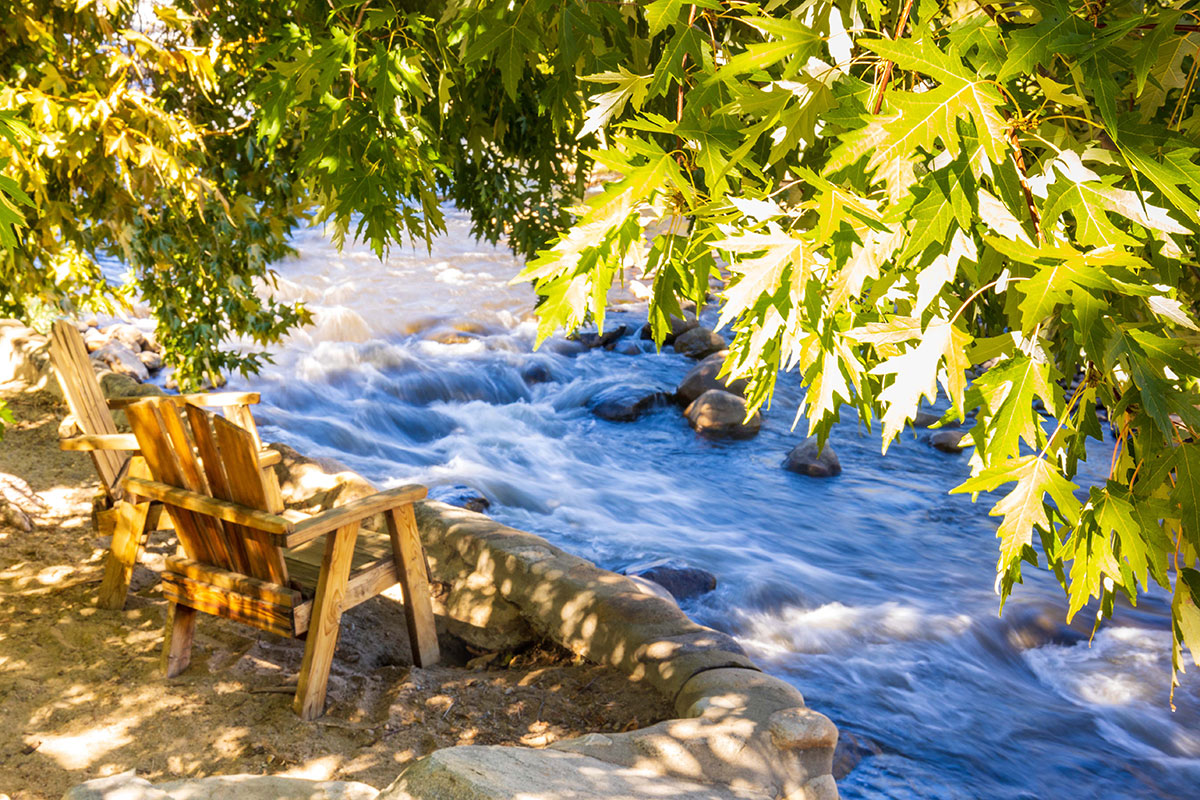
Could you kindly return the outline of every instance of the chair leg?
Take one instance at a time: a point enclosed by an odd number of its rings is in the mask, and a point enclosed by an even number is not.
[[[305,720],[315,719],[323,713],[330,669],[338,637],[342,610],[341,606],[345,593],[359,527],[357,522],[326,535],[325,547],[294,704],[294,710]]]
[[[116,516],[111,546],[106,558],[104,574],[100,587],[98,602],[101,607],[119,611],[124,607],[133,569],[148,535],[151,509],[151,503],[147,502],[135,504],[120,500],[115,508]],[[158,506],[155,510],[156,517],[162,506]]]
[[[169,606],[165,632],[161,666],[166,678],[174,677],[186,669],[190,662],[196,622],[196,609],[173,602]]]
[[[390,511],[386,516],[397,572],[403,589],[406,619],[414,661],[419,668],[433,666],[441,659],[432,607],[425,556],[415,519],[413,507],[410,503]]]

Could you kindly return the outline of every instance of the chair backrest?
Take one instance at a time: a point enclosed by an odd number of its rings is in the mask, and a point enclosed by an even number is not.
[[[73,324],[66,320],[56,320],[51,329],[50,355],[68,406],[82,433],[89,435],[108,435],[119,433],[95,375],[83,338]],[[116,450],[92,450],[91,454],[104,489],[110,496],[114,496],[123,470],[130,457],[129,452]]]
[[[181,410],[177,404],[164,398],[149,398],[131,405],[125,410],[153,479],[161,483],[263,511],[273,511],[257,454],[258,450],[255,436],[231,422],[188,403]],[[167,503],[182,546],[188,558],[285,586],[289,580],[281,549],[259,531]]]

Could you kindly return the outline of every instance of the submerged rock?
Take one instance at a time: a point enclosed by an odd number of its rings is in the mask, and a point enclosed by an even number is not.
[[[534,362],[525,365],[520,372],[522,379],[528,384],[546,383],[553,380],[553,375],[549,366],[541,362]]]
[[[726,343],[723,337],[710,329],[698,326],[682,333],[675,340],[673,346],[676,352],[694,359],[701,359],[726,348]]]
[[[950,430],[937,430],[930,435],[929,442],[935,448],[944,452],[951,453],[960,453],[965,447],[961,441],[966,435],[964,431]]]
[[[803,442],[795,446],[788,454],[783,463],[783,468],[796,473],[813,477],[832,477],[840,474],[842,470],[838,457],[827,441],[824,448],[819,448],[817,437],[811,435]]]
[[[627,576],[650,581],[666,590],[671,596],[680,601],[701,595],[714,590],[717,585],[717,579],[713,574],[705,570],[687,565],[671,559],[665,559],[657,561],[633,566],[624,571]]]
[[[757,411],[746,421],[747,402],[744,398],[726,391],[712,389],[705,392],[689,404],[684,413],[692,427],[698,433],[709,438],[724,439],[747,439],[756,436],[761,426],[761,415]]]
[[[602,390],[595,395],[589,403],[589,409],[596,416],[609,421],[624,422],[635,420],[654,407],[666,406],[668,394],[651,386],[645,385],[618,385]]]
[[[851,773],[864,758],[882,754],[882,749],[874,742],[864,737],[854,735],[845,731],[841,731],[834,753],[832,771],[833,777],[837,780],[841,780]]]
[[[481,513],[491,507],[491,501],[483,493],[471,487],[459,484],[436,487],[430,490],[431,499],[439,500],[448,504],[466,509],[474,512]]]
[[[689,404],[705,392],[713,389],[743,396],[746,388],[746,381],[739,379],[727,385],[717,377],[728,351],[720,351],[705,358],[685,376],[676,389],[676,399],[683,405]]]

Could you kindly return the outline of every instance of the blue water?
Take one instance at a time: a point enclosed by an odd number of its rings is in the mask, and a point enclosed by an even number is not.
[[[864,757],[838,785],[844,798],[1045,798],[1196,797],[1200,792],[1200,691],[1188,678],[1169,711],[1169,611],[1162,598],[1148,598],[1100,632],[1090,648],[1061,625],[1065,603],[1052,575],[1030,569],[1001,620],[993,587],[996,541],[988,503],[946,493],[967,475],[967,456],[938,453],[920,435],[908,435],[881,457],[878,437],[845,420],[831,436],[845,473],[834,479],[811,479],[783,471],[779,462],[803,434],[790,429],[800,390],[794,376],[785,376],[756,439],[720,444],[696,437],[676,407],[659,408],[632,424],[601,421],[586,409],[589,398],[606,387],[635,383],[670,391],[695,363],[669,350],[629,355],[600,351],[577,352],[560,339],[533,353],[532,292],[506,283],[520,267],[507,254],[470,240],[463,215],[450,212],[451,233],[429,253],[397,251],[382,263],[360,250],[339,253],[315,232],[297,241],[303,257],[281,266],[281,297],[305,299],[316,312],[316,326],[293,336],[264,375],[235,384],[264,394],[256,416],[265,435],[311,454],[335,457],[380,484],[420,481],[437,493],[454,484],[468,484],[492,500],[491,515],[613,569],[668,555],[716,574],[719,589],[685,606],[694,619],[735,635],[764,669],[792,683],[858,743]],[[612,321],[636,325],[645,311],[625,292],[626,306]],[[524,380],[533,365],[551,378],[539,384]],[[1107,442],[1094,448],[1095,460],[1107,466]]]

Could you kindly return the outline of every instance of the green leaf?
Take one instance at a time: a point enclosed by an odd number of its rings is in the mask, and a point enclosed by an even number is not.
[[[654,37],[668,26],[678,22],[683,4],[683,0],[655,0],[643,6],[649,27],[649,36]]]

